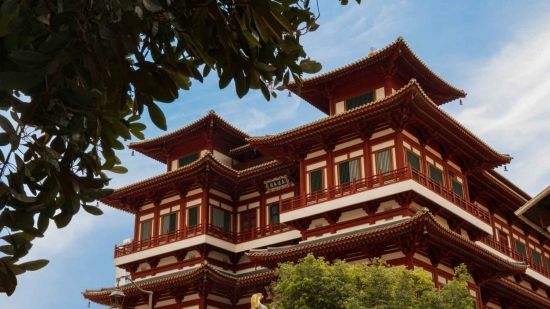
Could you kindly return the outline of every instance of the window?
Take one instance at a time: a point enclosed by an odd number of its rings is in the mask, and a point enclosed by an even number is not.
[[[449,171],[449,175],[451,179],[451,183],[453,192],[457,195],[463,198],[464,196],[463,187],[462,183],[458,180],[458,178],[455,173],[454,173],[451,171]]]
[[[370,92],[354,97],[345,101],[345,109],[348,110],[364,105],[365,105],[374,101],[374,93],[375,92],[371,91]]]
[[[273,204],[269,206],[269,211],[270,223],[273,224],[280,223],[279,210],[279,204],[277,203],[278,204]]]
[[[380,174],[391,171],[391,160],[390,149],[386,149],[378,152],[376,154],[377,170],[378,174]]]
[[[531,250],[531,256],[533,261],[539,265],[542,265],[542,259],[541,254],[534,250]]]
[[[150,238],[151,234],[151,221],[145,221],[141,223],[141,240],[146,240]]]
[[[231,216],[229,212],[219,208],[213,207],[212,217],[212,224],[217,227],[221,228],[227,231],[231,230],[230,224],[231,226]]]
[[[198,207],[192,207],[194,208],[190,208],[188,212],[188,226],[193,226],[197,225],[198,221]]]
[[[441,170],[430,164],[429,169],[430,178],[436,182],[443,184],[443,174]]]
[[[550,271],[550,258],[547,258],[546,261],[547,265],[547,269],[549,269]]]
[[[520,254],[524,256],[527,256],[526,245],[517,240],[515,240],[515,245],[516,251]]]
[[[340,184],[347,183],[353,180],[357,180],[360,179],[360,176],[358,159],[354,159],[349,161],[345,162],[339,164],[339,182]]]
[[[416,170],[421,171],[421,166],[420,159],[417,155],[412,152],[408,150],[406,152],[407,157],[407,161],[410,166]]]
[[[179,159],[178,162],[178,167],[181,167],[190,164],[195,161],[199,159],[199,153],[195,153],[188,155]]]
[[[317,170],[310,173],[310,184],[311,192],[314,192],[319,191],[323,189],[323,183],[322,170]]]
[[[176,230],[176,213],[172,213],[162,217],[161,232],[161,234],[166,234],[164,233],[172,232]]]

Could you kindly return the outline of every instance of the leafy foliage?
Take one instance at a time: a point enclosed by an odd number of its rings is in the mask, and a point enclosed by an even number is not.
[[[362,264],[353,265],[338,260],[331,264],[322,258],[316,258],[310,254],[296,264],[290,262],[280,264],[276,272],[279,279],[274,284],[273,289],[275,293],[274,308],[281,309],[319,309],[323,308],[346,309],[365,309],[369,308],[384,309],[399,309],[403,308],[420,309],[472,309],[475,301],[469,296],[467,282],[470,278],[464,265],[455,268],[455,278],[438,291],[434,286],[431,275],[422,269],[408,270],[404,267],[393,267],[375,258],[370,265]]]
[[[238,97],[246,95],[250,89],[260,89],[266,100],[276,96],[275,87],[288,84],[291,78],[300,86],[302,73],[317,73],[321,68],[321,64],[308,58],[300,42],[301,36],[318,28],[308,0],[108,0],[102,1],[68,0],[0,0],[0,109],[11,116],[11,120],[0,115],[0,177],[0,228],[9,234],[1,238],[6,244],[0,246],[0,291],[12,295],[17,284],[17,275],[29,270],[36,270],[48,264],[45,260],[16,264],[30,251],[34,237],[42,237],[52,220],[58,228],[66,227],[81,208],[93,215],[99,215],[103,212],[92,204],[97,200],[108,196],[113,190],[106,188],[110,180],[105,172],[126,173],[115,151],[125,149],[123,142],[130,139],[144,139],[145,125],[139,122],[146,108],[153,124],[164,130],[168,129],[165,117],[157,102],[170,103],[178,98],[180,90],[189,90],[193,79],[200,82],[214,70],[221,89],[233,82]]]

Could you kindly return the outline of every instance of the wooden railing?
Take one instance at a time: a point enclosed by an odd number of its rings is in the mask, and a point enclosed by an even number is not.
[[[533,260],[527,257],[512,249],[506,244],[499,242],[495,240],[489,236],[482,238],[482,242],[488,246],[500,252],[516,261],[524,261],[530,268],[548,278],[550,278],[550,270],[546,267],[533,261]]]
[[[196,225],[179,230],[170,232],[144,240],[139,240],[124,244],[115,246],[114,253],[115,258],[156,247],[197,236],[204,234],[203,225]],[[246,232],[235,233],[210,224],[206,226],[206,234],[235,244],[241,243],[292,230],[290,226],[278,223],[270,225],[256,228]]]
[[[283,213],[310,206],[347,196],[349,195],[411,179],[422,185],[437,194],[488,224],[491,222],[490,214],[479,207],[475,204],[467,201],[453,192],[452,189],[447,188],[418,171],[409,167],[403,168],[346,183],[307,194],[286,199],[280,201],[280,212]]]

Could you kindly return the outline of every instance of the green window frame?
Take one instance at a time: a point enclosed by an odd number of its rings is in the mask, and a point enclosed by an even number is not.
[[[515,239],[515,248],[518,253],[524,256],[528,256],[527,255],[526,245],[519,241],[520,240]]]
[[[443,177],[443,172],[436,167],[430,164],[429,167],[429,174],[430,178],[436,182],[439,182],[442,186],[444,182]]]
[[[542,257],[540,253],[534,250],[531,250],[531,257],[534,262],[540,265],[542,265]]]
[[[406,150],[407,158],[407,162],[410,166],[418,171],[421,171],[421,166],[420,157],[415,154],[411,151],[410,150]]]
[[[199,159],[199,153],[197,152],[183,157],[178,160],[178,167],[182,167],[192,163],[197,160]]]
[[[310,185],[311,193],[322,190],[323,188],[323,174],[322,176],[323,171],[321,168],[320,170],[312,171],[310,174]]]
[[[462,198],[464,198],[463,185],[455,179],[452,179],[451,184],[452,182],[452,189],[454,193]]]
[[[146,240],[150,238],[151,236],[151,220],[149,220],[141,223],[141,227],[140,238],[142,240]]]
[[[270,222],[271,224],[275,224],[280,223],[279,202],[275,204],[271,204],[269,207],[269,212]]]
[[[198,224],[198,207],[193,207],[188,209],[188,226],[194,226]]]
[[[161,235],[165,234],[169,232],[172,232],[176,230],[177,214],[175,213],[170,213],[172,214],[164,215],[161,219]]]
[[[359,180],[360,178],[359,160],[357,159],[353,159],[339,164],[339,183],[342,184],[347,183],[353,180]]]
[[[374,91],[370,91],[361,95],[348,99],[345,102],[345,109],[346,111],[354,108],[368,104],[374,101]]]
[[[223,209],[215,207],[213,207],[212,218],[212,224],[217,227],[224,229],[226,231],[230,231],[231,229],[231,214],[227,211]]]

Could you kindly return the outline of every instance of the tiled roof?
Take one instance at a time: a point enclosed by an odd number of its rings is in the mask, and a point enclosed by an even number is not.
[[[407,65],[411,66],[416,72],[416,76],[410,76],[413,78],[420,78],[432,81],[438,84],[438,88],[451,94],[448,99],[443,102],[438,102],[438,105],[442,104],[460,97],[466,97],[466,92],[453,86],[435,73],[415,54],[403,38],[399,37],[398,39],[378,51],[372,52],[367,56],[354,62],[328,72],[311,77],[302,79],[302,90],[340,78],[344,76],[363,69],[386,61],[396,53],[398,53],[400,59],[404,59]],[[287,88],[295,93],[297,88],[295,82],[291,81]],[[316,106],[316,102],[309,102],[322,110],[321,106]],[[303,91],[301,97],[308,101]]]
[[[296,245],[288,246],[281,248],[272,248],[256,250],[251,250],[247,254],[251,260],[268,260],[282,255],[287,256],[306,252],[310,252],[314,249],[329,245],[345,246],[347,244],[372,235],[384,235],[391,234],[398,230],[412,227],[415,223],[424,222],[429,222],[439,230],[451,235],[456,239],[463,243],[475,248],[482,254],[490,257],[511,268],[519,270],[525,270],[528,266],[523,263],[515,263],[501,257],[477,245],[473,242],[459,234],[454,232],[440,224],[428,210],[424,208],[409,218],[386,224],[369,227],[359,231],[355,231],[318,240],[318,241],[307,242]]]
[[[208,262],[203,262],[200,266],[190,269],[179,271],[175,273],[157,276],[136,282],[136,285],[145,290],[158,291],[170,287],[192,282],[198,278],[203,278],[204,275],[208,275],[211,278],[231,283],[237,286],[246,286],[252,284],[257,281],[261,281],[270,280],[274,275],[274,271],[267,269],[263,269],[237,275],[221,271],[213,267]],[[87,290],[81,294],[86,298],[101,304],[108,302],[108,296],[116,287],[110,287],[96,290]],[[118,287],[128,296],[140,295],[138,290],[133,284],[129,283]]]
[[[114,201],[126,196],[136,194],[160,187],[173,184],[177,182],[202,172],[207,168],[211,169],[218,168],[225,172],[227,176],[232,178],[236,182],[242,181],[262,174],[263,173],[268,173],[289,167],[292,163],[284,164],[278,160],[274,160],[261,164],[241,170],[236,170],[224,164],[213,155],[207,151],[203,157],[198,160],[183,167],[153,177],[122,187],[117,189],[108,197],[101,200],[102,203],[115,207]]]
[[[295,141],[307,138],[312,136],[318,134],[319,130],[325,127],[340,127],[346,125],[354,120],[358,120],[360,116],[367,116],[371,113],[382,112],[393,108],[402,102],[397,102],[397,98],[401,98],[406,94],[420,94],[424,101],[428,103],[419,106],[435,113],[444,119],[448,123],[455,127],[451,129],[443,125],[441,129],[448,131],[447,133],[462,141],[462,137],[454,133],[455,129],[468,137],[474,142],[486,149],[502,161],[508,161],[512,159],[510,156],[501,154],[488,145],[469,130],[455,120],[448,114],[444,111],[427,96],[416,80],[412,79],[409,83],[391,95],[365,105],[331,116],[326,117],[318,120],[274,135],[262,137],[253,137],[247,138],[247,141],[254,146],[265,144],[271,146],[297,142]],[[465,141],[465,147],[469,147],[472,151],[477,152],[476,148]],[[440,121],[433,119],[434,122],[439,123]],[[420,101],[414,100],[414,104]],[[430,117],[428,114],[424,113],[426,116]]]
[[[133,149],[150,157],[157,160],[162,163],[166,163],[164,156],[150,150],[150,149],[163,144],[180,138],[200,128],[206,124],[211,120],[215,122],[221,128],[233,135],[244,140],[245,138],[249,137],[249,135],[229,123],[218,115],[211,109],[206,115],[187,125],[179,129],[154,138],[148,139],[142,141],[131,143],[127,146],[131,149]]]

